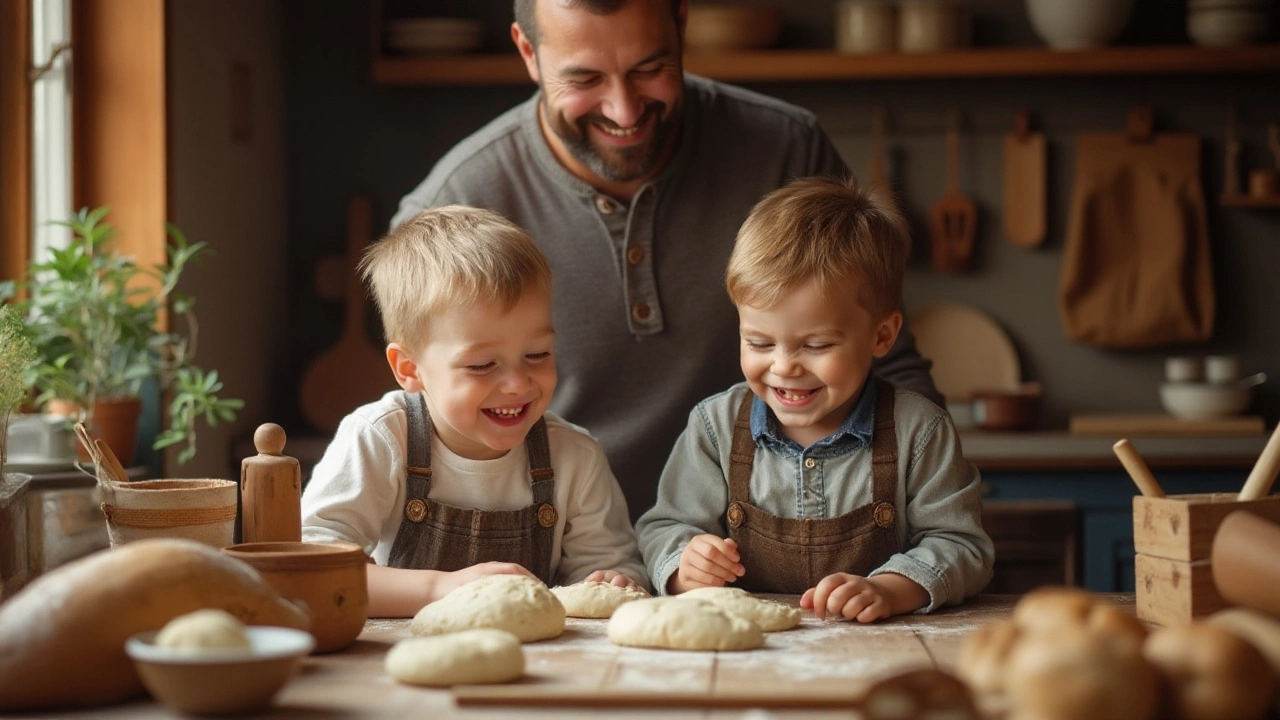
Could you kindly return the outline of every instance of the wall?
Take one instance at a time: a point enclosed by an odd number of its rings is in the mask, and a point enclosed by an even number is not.
[[[1280,286],[1272,277],[1280,267],[1280,213],[1218,209],[1212,201],[1221,190],[1223,128],[1227,103],[1239,103],[1245,168],[1265,162],[1264,124],[1280,118],[1275,74],[1202,77],[1164,76],[1128,78],[1002,79],[764,84],[751,87],[813,109],[854,171],[864,173],[869,164],[871,111],[877,104],[889,110],[894,177],[921,242],[906,286],[908,309],[937,301],[967,302],[990,313],[1008,330],[1020,353],[1025,378],[1043,381],[1047,395],[1041,426],[1063,428],[1071,411],[1159,411],[1157,393],[1163,356],[1173,353],[1240,353],[1247,372],[1266,370],[1272,378],[1254,409],[1280,415],[1280,333],[1275,332],[1272,309],[1280,305]],[[285,4],[288,105],[290,344],[282,375],[296,379],[311,358],[335,342],[341,326],[342,303],[317,301],[311,281],[317,261],[342,250],[343,209],[346,196],[363,191],[376,197],[379,227],[385,227],[400,196],[409,191],[452,144],[529,94],[533,87],[373,87],[369,81],[368,6],[364,2],[316,3],[293,1]],[[1198,133],[1204,138],[1202,177],[1210,213],[1218,307],[1216,336],[1206,345],[1135,352],[1108,351],[1071,343],[1063,337],[1056,310],[1056,292],[1073,170],[1074,133],[1123,128],[1127,109],[1140,102],[1154,108],[1158,128]],[[1000,239],[1001,143],[1018,108],[1029,108],[1050,139],[1049,236],[1043,248],[1025,251]],[[967,121],[961,183],[980,205],[975,271],[959,277],[929,271],[924,220],[930,203],[945,190],[944,117],[950,107],[962,108]],[[1038,45],[1018,0],[978,0],[975,36],[979,43]],[[1181,30],[1182,3],[1141,1],[1125,40],[1186,42]],[[830,44],[832,3],[826,0],[787,3],[789,39],[800,45]],[[297,423],[295,383],[275,387],[276,414]],[[493,15],[507,0],[493,0],[475,13]],[[494,21],[493,33],[501,42],[502,24]]]
[[[285,265],[286,225],[285,89],[283,83],[281,3],[261,0],[174,1],[168,4],[171,220],[193,241],[206,241],[215,253],[187,271],[179,290],[195,297],[199,325],[197,363],[207,370],[214,367],[225,384],[223,396],[242,398],[246,403],[236,422],[213,428],[198,426],[199,452],[192,461],[178,469],[170,452],[166,468],[170,476],[239,478],[239,462],[229,451],[233,439],[251,434],[259,423],[275,420],[271,397],[288,339],[285,331],[287,276]]]

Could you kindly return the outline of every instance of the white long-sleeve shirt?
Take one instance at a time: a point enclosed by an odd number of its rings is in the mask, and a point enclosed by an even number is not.
[[[334,438],[314,470],[302,496],[302,539],[306,542],[352,542],[362,547],[379,564],[385,566],[405,512],[406,492],[407,417],[402,393],[397,390],[355,410],[342,421]],[[618,570],[647,587],[646,573],[640,559],[625,500],[599,443],[582,429],[549,412],[545,416],[555,481],[553,503],[558,515],[554,529],[550,572],[559,584],[577,583],[596,570]],[[527,451],[523,444],[495,460],[471,460],[455,454],[433,436],[430,499],[456,507],[489,510],[516,510],[533,503]]]

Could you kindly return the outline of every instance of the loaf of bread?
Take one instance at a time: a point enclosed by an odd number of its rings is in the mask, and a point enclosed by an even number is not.
[[[308,630],[310,622],[307,612],[279,597],[251,567],[208,546],[189,540],[149,539],[101,551],[41,576],[0,607],[0,712],[98,705],[121,701],[143,691],[133,663],[124,652],[125,639],[138,632],[161,629],[171,619],[206,607],[226,610],[248,625],[276,625]]]

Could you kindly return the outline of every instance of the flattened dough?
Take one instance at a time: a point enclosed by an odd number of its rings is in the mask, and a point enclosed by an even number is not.
[[[616,645],[684,650],[720,651],[748,650],[760,647],[764,643],[763,632],[758,624],[704,601],[662,597],[635,601],[624,604],[616,610],[608,624],[608,637]]]
[[[414,636],[427,636],[478,628],[492,628],[510,632],[525,643],[559,636],[565,628],[565,608],[542,582],[527,577],[514,575],[494,575],[484,577],[457,588],[440,600],[424,607],[413,619],[410,628]]]
[[[155,644],[160,647],[186,652],[198,652],[211,649],[238,649],[249,650],[251,646],[243,623],[233,615],[221,609],[205,609],[179,616],[166,624],[156,637]]]
[[[649,598],[649,594],[635,587],[623,588],[609,583],[593,582],[582,582],[567,586],[560,586],[550,589],[564,606],[569,617],[598,619],[611,617],[616,609],[624,603]]]
[[[717,605],[732,613],[740,615],[760,625],[764,632],[773,632],[791,629],[801,622],[801,611],[797,608],[781,603],[756,597],[741,588],[727,587],[702,587],[674,596],[683,599],[697,599]]]
[[[398,681],[408,684],[441,687],[463,684],[483,684],[509,682],[521,677],[524,672],[524,658],[520,640],[510,632],[488,628],[482,628],[428,637],[414,638],[398,642],[388,653],[385,662],[386,672]]]

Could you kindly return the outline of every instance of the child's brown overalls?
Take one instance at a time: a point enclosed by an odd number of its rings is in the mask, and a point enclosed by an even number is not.
[[[459,508],[428,499],[431,483],[431,443],[434,430],[424,399],[417,393],[405,393],[408,427],[407,480],[404,516],[392,547],[388,563],[390,567],[454,571],[480,563],[494,561],[518,563],[549,585],[552,581],[550,567],[553,533],[558,514],[552,504],[554,483],[545,419],[540,418],[526,437],[533,496],[533,503],[519,510],[493,511]]]
[[[737,544],[746,574],[734,585],[755,592],[801,594],[832,573],[843,572],[864,576],[879,567],[900,549],[896,530],[897,442],[894,418],[894,387],[878,379],[872,443],[873,501],[836,518],[790,519],[773,516],[751,504],[749,489],[756,447],[750,428],[750,417],[754,394],[748,394],[741,404],[733,432],[729,476],[730,500],[725,517],[730,536]]]

